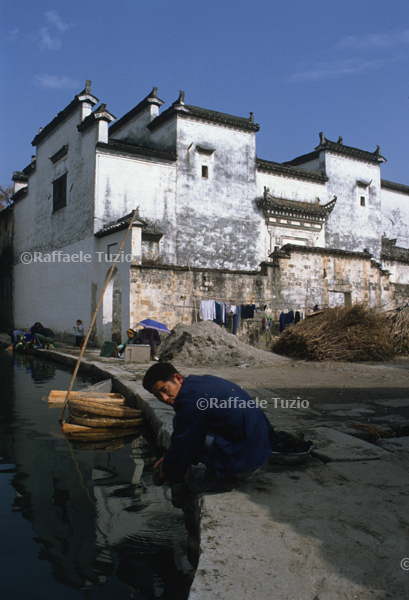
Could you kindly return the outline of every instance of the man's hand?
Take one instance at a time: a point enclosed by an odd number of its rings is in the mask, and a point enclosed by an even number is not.
[[[155,463],[154,468],[155,470],[163,461],[164,457],[161,458]]]
[[[157,485],[161,485],[164,483],[165,477],[164,472],[163,474],[162,467],[163,457],[157,461],[154,466],[153,475],[153,482]]]

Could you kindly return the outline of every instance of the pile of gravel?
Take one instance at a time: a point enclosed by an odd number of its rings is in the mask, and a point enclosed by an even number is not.
[[[238,366],[250,365],[267,366],[272,365],[274,359],[271,353],[250,346],[240,340],[212,321],[205,321],[187,325],[178,323],[167,337],[161,336],[163,340],[159,348],[161,360],[171,361],[175,359],[187,365],[205,365]]]

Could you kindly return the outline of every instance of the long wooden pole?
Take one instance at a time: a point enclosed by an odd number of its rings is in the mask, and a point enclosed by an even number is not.
[[[139,209],[139,205],[135,210],[133,214],[124,238],[117,254],[107,276],[107,278],[92,318],[90,326],[82,346],[79,356],[64,402],[59,419],[60,424],[62,422],[66,406],[68,402],[72,387],[80,365],[81,360],[86,348],[87,343],[99,309],[101,303],[115,266],[125,242]]]
[[[192,291],[193,295],[194,302],[195,320],[196,323],[197,321],[197,313],[196,298],[194,289],[193,276],[193,275],[190,268],[190,257],[189,255],[188,262],[188,267],[190,275]]]

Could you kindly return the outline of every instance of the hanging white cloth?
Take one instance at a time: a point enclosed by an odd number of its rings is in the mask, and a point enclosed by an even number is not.
[[[199,318],[200,317],[203,321],[209,320],[213,321],[216,317],[216,305],[215,300],[202,300],[200,304]]]

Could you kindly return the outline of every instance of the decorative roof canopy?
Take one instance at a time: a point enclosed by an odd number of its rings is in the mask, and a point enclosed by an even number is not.
[[[336,195],[330,202],[322,206],[318,197],[315,203],[304,202],[273,197],[269,192],[269,188],[264,187],[263,197],[256,200],[258,208],[262,210],[266,221],[270,221],[272,216],[287,217],[309,221],[324,222],[328,217],[334,208],[337,199]]]
[[[141,219],[138,211],[138,216],[135,218],[132,227],[142,227],[142,239],[145,241],[154,241],[158,242],[164,235],[157,227],[156,225]],[[132,212],[120,218],[107,224],[101,229],[95,233],[95,237],[101,238],[125,229],[129,226],[134,212]]]
[[[95,237],[101,238],[121,230],[126,229],[129,225],[131,221],[134,211],[114,221],[108,223],[101,229],[95,233]],[[136,216],[133,222],[133,226],[142,227],[146,225],[146,222],[139,218],[139,216]]]

